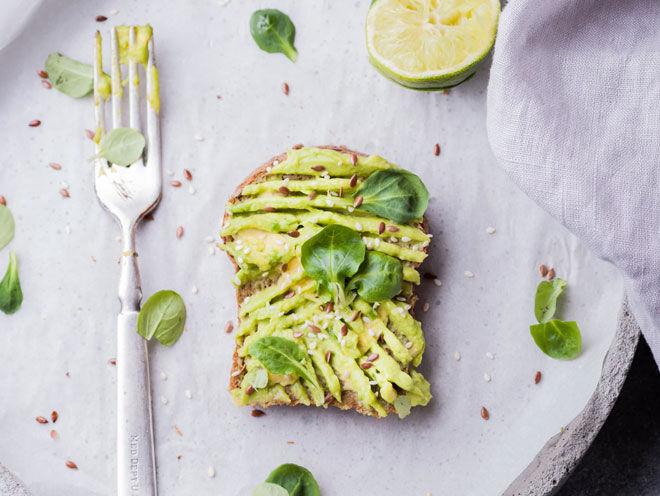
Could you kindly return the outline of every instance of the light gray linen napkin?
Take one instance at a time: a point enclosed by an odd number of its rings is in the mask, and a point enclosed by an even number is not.
[[[560,221],[601,257],[614,263],[624,274],[631,307],[656,360],[660,365],[660,0],[511,0],[502,12],[488,87],[488,131],[490,143],[499,163],[525,192]]]

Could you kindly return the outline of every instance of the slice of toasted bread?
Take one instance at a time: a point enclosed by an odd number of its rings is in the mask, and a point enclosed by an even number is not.
[[[245,199],[242,194],[246,186],[264,181],[273,168],[287,159],[287,152],[273,157],[249,175],[236,189],[228,201],[228,207]],[[326,395],[324,406],[334,406],[344,410],[353,409],[363,414],[375,416],[383,416],[371,407],[360,402],[355,391],[344,388],[342,383],[341,402],[330,394]],[[233,363],[231,371],[229,390],[233,391],[241,388],[246,374],[245,358],[239,355],[240,342],[237,342],[233,355]],[[271,283],[258,281],[240,285],[237,289],[237,301],[239,308],[245,300],[267,287]],[[296,398],[292,398],[290,402],[273,399],[265,401],[251,401],[246,404],[255,407],[262,407],[266,408],[273,405],[285,405],[294,406],[300,403]],[[358,157],[367,157],[366,154],[354,151],[342,146],[320,146],[315,148],[326,149]],[[418,298],[413,290],[406,300],[410,315],[414,318],[414,307]],[[420,223],[414,226],[424,233],[428,235],[428,222],[425,215]],[[379,400],[386,413],[397,413],[394,405],[385,401]],[[240,268],[237,259],[225,249],[238,274]],[[224,245],[231,243],[234,239],[232,235],[224,235],[220,234]],[[232,217],[229,211],[225,211],[223,219],[223,227]],[[291,179],[303,179],[307,176],[287,175]],[[426,254],[429,245],[425,245],[418,250]],[[417,268],[421,263],[411,263],[412,267]],[[299,149],[303,145],[296,145],[293,150]],[[317,313],[322,314],[321,309]]]

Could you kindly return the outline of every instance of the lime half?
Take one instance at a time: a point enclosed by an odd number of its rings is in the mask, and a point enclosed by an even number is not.
[[[434,90],[450,88],[459,84],[474,74],[484,61],[494,44],[500,8],[499,0],[375,0],[369,10],[366,24],[367,46],[372,64],[383,74],[406,87],[422,90]]]

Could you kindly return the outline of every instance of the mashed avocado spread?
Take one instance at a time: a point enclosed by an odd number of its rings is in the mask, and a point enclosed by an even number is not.
[[[239,266],[233,281],[239,292],[239,325],[236,335],[238,360],[234,374],[241,384],[230,392],[236,405],[301,403],[307,405],[326,406],[333,401],[341,407],[348,401],[369,413],[382,417],[393,411],[404,417],[411,406],[426,405],[431,397],[429,384],[415,368],[421,363],[425,342],[420,323],[411,316],[413,286],[421,281],[416,267],[425,259],[430,238],[421,227],[421,217],[405,222],[397,222],[373,212],[381,210],[369,207],[366,194],[362,206],[361,186],[374,174],[390,169],[413,176],[378,156],[358,156],[340,149],[302,148],[288,151],[285,161],[273,163],[257,180],[244,186],[239,196],[226,205],[227,216],[221,231],[225,250]],[[400,262],[402,278],[401,290],[390,299],[367,301],[360,291],[349,290],[350,297],[340,303],[307,274],[301,260],[301,250],[304,243],[331,224],[352,229],[363,241],[367,254],[371,251],[389,255]],[[252,345],[268,337],[283,338],[296,344],[300,350],[297,373],[276,373],[270,362],[250,350]]]

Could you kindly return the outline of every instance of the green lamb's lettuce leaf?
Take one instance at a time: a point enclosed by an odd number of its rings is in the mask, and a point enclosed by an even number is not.
[[[282,337],[269,336],[258,339],[250,346],[248,351],[250,355],[258,360],[270,372],[274,374],[288,374],[295,373],[317,387],[319,387],[318,383],[311,377],[303,364],[305,354],[301,348],[293,341]]]
[[[130,128],[120,127],[103,134],[99,146],[98,154],[92,158],[104,158],[110,163],[126,167],[132,164],[139,159],[142,155],[146,142],[142,133]]]
[[[368,302],[372,303],[390,299],[397,295],[401,290],[403,278],[403,267],[399,260],[391,256],[375,251],[368,251],[364,260],[357,273],[349,282],[348,289],[356,289],[359,295]]]
[[[284,488],[288,491],[289,496],[320,496],[320,492],[318,484],[309,470],[301,466],[292,463],[288,463],[280,466],[271,472],[265,482],[276,484]]]
[[[555,319],[548,322],[530,326],[530,331],[535,342],[542,351],[552,358],[563,360],[569,360],[578,356],[581,348],[581,334],[576,322],[566,322]]]
[[[287,15],[276,9],[264,9],[255,11],[251,16],[250,21],[250,31],[253,38],[259,47],[263,50],[269,53],[282,53],[294,63],[297,57],[297,52],[294,46],[295,30],[295,26]]]
[[[0,250],[6,246],[14,237],[15,225],[14,219],[9,208],[1,204],[0,205]]]
[[[544,281],[540,282],[537,288],[535,299],[535,308],[534,306],[535,315],[539,323],[545,323],[551,320],[555,314],[557,302],[566,285],[566,281],[560,278],[556,278],[551,281]]]
[[[14,314],[20,307],[23,300],[23,295],[19,279],[17,261],[15,251],[11,250],[9,254],[9,265],[6,273],[0,284],[0,310],[6,314]]]
[[[154,337],[165,346],[170,346],[176,342],[183,331],[186,318],[186,310],[185,305],[180,295],[173,291],[167,290],[163,290],[152,295],[142,307],[138,316],[137,331],[144,339],[149,340]]]

